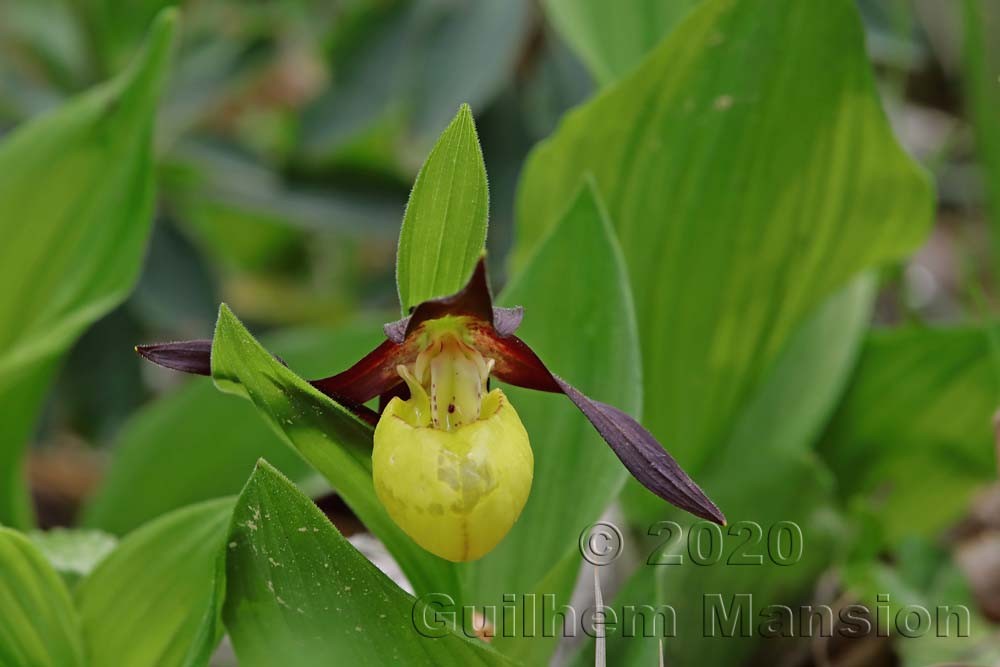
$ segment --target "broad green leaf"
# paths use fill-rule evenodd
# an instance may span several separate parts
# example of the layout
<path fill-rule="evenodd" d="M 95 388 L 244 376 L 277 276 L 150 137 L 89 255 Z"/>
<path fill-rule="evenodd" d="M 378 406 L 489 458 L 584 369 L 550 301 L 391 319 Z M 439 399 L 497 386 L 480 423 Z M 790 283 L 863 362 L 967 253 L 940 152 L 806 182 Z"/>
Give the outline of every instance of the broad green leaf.
<path fill-rule="evenodd" d="M 116 442 L 110 468 L 94 499 L 86 507 L 83 524 L 121 535 L 164 512 L 207 499 L 238 494 L 258 458 L 266 457 L 291 478 L 302 482 L 312 470 L 292 449 L 288 448 L 248 402 L 219 393 L 206 379 L 195 379 L 177 391 L 148 405 L 127 422 Z M 267 347 L 307 377 L 322 377 L 349 366 L 380 341 L 380 331 L 376 325 L 357 324 L 334 331 L 287 332 L 269 339 Z"/>
<path fill-rule="evenodd" d="M 792 337 L 760 387 L 749 401 L 738 419 L 724 451 L 732 451 L 743 447 L 757 449 L 761 441 L 765 442 L 767 454 L 796 453 L 812 449 L 848 384 L 867 331 L 877 289 L 875 277 L 867 273 L 855 279 L 852 283 L 829 298 L 809 317 Z"/>
<path fill-rule="evenodd" d="M 464 285 L 482 251 L 486 236 L 489 203 L 485 166 L 471 111 L 467 105 L 463 105 L 454 119 L 441 135 L 417 176 L 406 210 L 400 234 L 397 261 L 397 280 L 401 305 L 404 313 L 424 300 L 453 293 Z"/>
<path fill-rule="evenodd" d="M 413 619 L 417 602 L 375 567 L 344 538 L 315 505 L 275 469 L 262 460 L 248 482 L 233 514 L 227 559 L 227 593 L 224 614 L 225 624 L 241 664 L 267 666 L 282 664 L 293 658 L 296 666 L 340 664 L 359 665 L 501 665 L 509 662 L 484 643 L 446 631 L 437 639 L 419 635 Z"/>
<path fill-rule="evenodd" d="M 738 528 L 740 520 L 755 522 L 763 528 L 763 540 L 749 551 L 763 555 L 763 565 L 731 565 L 726 562 L 714 567 L 692 566 L 689 559 L 683 569 L 659 566 L 658 579 L 659 601 L 678 606 L 678 628 L 702 628 L 701 617 L 705 593 L 722 595 L 727 607 L 737 594 L 752 594 L 755 611 L 769 604 L 794 604 L 835 556 L 834 539 L 840 537 L 841 524 L 832 511 L 833 478 L 811 451 L 847 385 L 867 328 L 876 291 L 874 276 L 863 276 L 824 302 L 797 330 L 740 415 L 714 466 L 704 471 L 704 488 L 726 513 L 731 526 Z M 701 660 L 709 664 L 739 664 L 753 654 L 760 642 L 759 634 L 718 641 L 692 631 L 669 644 L 667 652 L 679 665 Z M 769 555 L 769 534 L 779 522 L 795 522 L 803 533 L 803 559 L 790 566 L 777 566 Z M 726 561 L 747 535 L 726 531 Z"/>
<path fill-rule="evenodd" d="M 641 384 L 635 316 L 626 271 L 616 239 L 592 187 L 583 186 L 560 222 L 522 273 L 506 288 L 500 300 L 506 305 L 524 305 L 526 318 L 518 333 L 552 369 L 587 394 L 637 415 L 641 405 Z M 564 588 L 539 592 L 558 596 L 560 605 L 568 602 L 575 571 L 579 564 L 578 543 L 580 532 L 599 517 L 617 494 L 629 473 L 578 409 L 563 396 L 504 387 L 529 433 L 535 458 L 534 477 L 529 501 L 511 532 L 491 554 L 463 568 L 463 589 L 469 602 L 500 606 L 504 593 L 534 593 L 558 563 L 575 554 Z M 509 638 L 497 637 L 497 647 L 523 655 L 530 664 L 541 664 L 555 647 L 554 638 L 514 639 L 521 646 L 504 646 Z"/>
<path fill-rule="evenodd" d="M 156 520 L 128 535 L 98 567 L 77 586 L 75 595 L 82 622 L 89 667 L 120 667 L 124 665 L 156 665 L 161 667 L 205 665 L 222 636 L 220 617 L 224 593 L 222 562 L 227 527 L 232 514 L 233 499 L 219 499 L 178 510 Z"/>
<path fill-rule="evenodd" d="M 878 286 L 873 275 L 863 275 L 823 303 L 794 334 L 759 388 L 748 402 L 736 422 L 731 435 L 720 452 L 721 457 L 734 461 L 750 458 L 772 461 L 797 458 L 812 451 L 846 391 L 863 345 Z M 737 480 L 744 476 L 737 465 L 717 465 L 705 485 L 711 490 L 729 485 L 739 487 Z"/>
<path fill-rule="evenodd" d="M 774 604 L 794 605 L 830 560 L 839 524 L 826 508 L 831 498 L 832 481 L 828 473 L 807 453 L 772 457 L 747 450 L 725 461 L 709 485 L 711 497 L 725 509 L 731 526 L 738 528 L 743 521 L 759 523 L 763 533 L 760 542 L 747 542 L 747 532 L 730 534 L 723 528 L 721 561 L 703 566 L 692 562 L 688 542 L 704 530 L 692 531 L 695 526 L 706 526 L 683 517 L 674 517 L 685 532 L 677 540 L 665 531 L 658 538 L 647 537 L 640 548 L 641 566 L 611 606 L 618 611 L 630 605 L 671 606 L 676 613 L 676 636 L 665 639 L 667 664 L 688 665 L 742 665 L 762 642 L 758 629 L 761 608 Z M 608 665 L 657 665 L 658 635 L 644 636 L 640 625 L 632 637 L 622 637 L 623 622 L 608 637 Z M 727 613 L 738 595 L 751 596 L 752 602 L 748 620 L 752 631 L 721 638 L 717 624 L 715 638 L 706 634 L 714 625 L 703 620 L 706 607 L 711 609 L 716 595 L 720 596 Z M 797 523 L 802 529 L 802 559 L 794 564 L 780 567 L 768 556 L 768 535 L 774 525 L 784 521 Z M 735 565 L 727 562 L 735 553 L 761 557 L 762 564 Z M 669 556 L 680 556 L 685 560 L 679 565 L 649 565 L 648 558 L 657 560 Z M 583 654 L 577 664 L 593 664 L 593 658 Z M 781 639 L 773 638 L 764 641 L 773 648 Z M 702 553 L 712 553 L 707 545 Z M 718 484 L 723 478 L 730 483 Z"/>
<path fill-rule="evenodd" d="M 752 594 L 755 611 L 769 604 L 792 604 L 835 555 L 829 539 L 840 530 L 829 509 L 832 499 L 832 477 L 810 452 L 847 384 L 866 330 L 877 285 L 871 276 L 863 276 L 824 302 L 795 333 L 755 395 L 749 400 L 714 464 L 697 479 L 726 514 L 731 526 L 737 529 L 740 521 L 757 522 L 765 533 L 760 543 L 751 545 L 751 553 L 765 556 L 763 565 L 729 565 L 725 561 L 748 536 L 744 533 L 726 534 L 723 564 L 706 567 L 692 566 L 687 550 L 689 533 L 671 546 L 680 550 L 686 560 L 684 565 L 645 566 L 627 592 L 618 598 L 621 604 L 671 604 L 677 611 L 678 638 L 667 641 L 667 652 L 677 664 L 738 664 L 756 649 L 759 635 L 711 640 L 701 635 L 704 594 L 722 594 L 727 606 L 736 594 Z M 803 529 L 803 560 L 791 566 L 776 566 L 767 556 L 767 533 L 779 521 L 794 521 Z M 657 643 L 619 637 L 609 643 L 609 653 L 620 652 L 642 665 L 636 651 L 655 664 Z M 643 511 L 632 515 L 640 519 L 643 533 L 664 514 L 651 508 L 660 502 L 638 486 L 629 508 L 639 504 Z M 644 559 L 669 537 L 665 533 L 654 542 L 645 542 Z M 694 524 L 689 517 L 671 516 L 687 529 Z"/>
<path fill-rule="evenodd" d="M 80 631 L 80 622 L 65 584 L 39 550 L 23 535 L 9 528 L 0 527 L 0 663 L 6 667 L 82 667 L 86 665 Z"/>
<path fill-rule="evenodd" d="M 865 343 L 859 366 L 822 442 L 822 453 L 837 477 L 842 495 L 872 497 L 873 508 L 884 521 L 885 538 L 892 543 L 907 534 L 933 534 L 964 510 L 973 492 L 996 479 L 995 445 L 991 422 L 1000 392 L 991 357 L 987 331 L 979 328 L 937 329 L 915 328 L 872 333 Z"/>
<path fill-rule="evenodd" d="M 367 527 L 382 541 L 397 560 L 418 592 L 454 592 L 458 588 L 451 564 L 422 550 L 393 523 L 376 497 L 372 480 L 371 457 L 373 429 L 314 388 L 278 361 L 256 341 L 224 304 L 220 309 L 212 350 L 212 370 L 216 385 L 222 391 L 249 398 L 280 436 L 326 478 Z"/>
<path fill-rule="evenodd" d="M 496 626 L 493 643 L 496 648 L 512 659 L 526 665 L 561 664 L 558 657 L 553 657 L 553 651 L 559 648 L 563 635 L 556 630 L 549 639 L 544 636 L 546 620 L 551 617 L 552 609 L 571 604 L 575 586 L 583 563 L 580 554 L 578 542 L 581 527 L 571 548 L 564 551 L 561 561 L 550 563 L 543 579 L 536 580 L 532 588 L 516 589 L 514 593 L 517 607 L 513 621 L 503 619 L 503 596 L 488 598 L 466 597 L 466 604 L 474 603 L 497 606 L 501 623 Z M 522 627 L 535 629 L 534 637 L 523 631 Z"/>
<path fill-rule="evenodd" d="M 997 82 L 1000 75 L 1000 49 L 994 36 L 1000 27 L 1000 11 L 995 3 L 984 0 L 963 0 L 963 18 L 964 34 L 963 53 L 964 75 L 962 79 L 970 117 L 975 134 L 977 152 L 981 165 L 992 229 L 991 234 L 994 260 L 993 271 L 1000 269 L 1000 116 L 997 111 L 1000 107 L 1000 87 Z"/>
<path fill-rule="evenodd" d="M 695 475 L 712 461 L 748 397 L 809 312 L 863 269 L 903 257 L 923 240 L 930 220 L 932 193 L 926 177 L 896 143 L 879 106 L 865 54 L 861 26 L 850 1 L 800 2 L 793 0 L 707 1 L 699 4 L 634 72 L 567 116 L 553 136 L 536 148 L 524 171 L 518 199 L 519 246 L 515 264 L 520 265 L 559 216 L 583 174 L 592 172 L 621 241 L 634 290 L 642 349 L 645 423 Z"/>
<path fill-rule="evenodd" d="M 563 38 L 567 40 L 584 61 L 595 78 L 602 86 L 613 82 L 635 68 L 643 58 L 678 22 L 700 0 L 622 0 L 612 3 L 601 0 L 545 0 L 543 4 L 546 13 Z"/>
<path fill-rule="evenodd" d="M 28 438 L 53 367 L 64 350 L 94 321 L 124 299 L 138 276 L 153 209 L 152 132 L 156 100 L 167 65 L 175 14 L 168 10 L 157 19 L 144 51 L 126 72 L 49 114 L 25 124 L 0 143 L 0 282 L 9 287 L 0 296 L 0 404 L 19 408 L 5 411 L 0 447 L 0 521 L 22 526 L 30 522 L 19 467 L 24 441 Z"/>
<path fill-rule="evenodd" d="M 109 554 L 115 549 L 118 540 L 102 531 L 56 528 L 48 531 L 32 531 L 29 535 L 30 539 L 70 587 L 87 575 Z"/>

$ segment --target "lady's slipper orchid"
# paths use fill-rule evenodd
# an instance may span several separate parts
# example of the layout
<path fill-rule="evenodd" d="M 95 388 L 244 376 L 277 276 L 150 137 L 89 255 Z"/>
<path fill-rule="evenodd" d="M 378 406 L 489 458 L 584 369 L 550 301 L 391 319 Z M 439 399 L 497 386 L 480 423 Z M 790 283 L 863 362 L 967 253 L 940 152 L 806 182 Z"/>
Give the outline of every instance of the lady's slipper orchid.
<path fill-rule="evenodd" d="M 489 552 L 506 535 L 524 507 L 532 482 L 533 458 L 527 434 L 512 405 L 500 389 L 489 390 L 490 375 L 514 386 L 564 394 L 580 409 L 635 478 L 659 497 L 701 518 L 724 524 L 724 516 L 648 431 L 627 414 L 607 404 L 590 399 L 549 370 L 527 344 L 513 334 L 524 316 L 521 308 L 493 308 L 484 262 L 481 258 L 466 286 L 454 295 L 422 302 L 405 319 L 385 325 L 386 340 L 352 367 L 336 375 L 311 382 L 314 387 L 375 426 L 373 449 L 373 481 L 378 498 L 399 527 L 426 550 L 452 561 L 474 560 Z M 138 346 L 139 354 L 164 367 L 209 376 L 211 340 Z M 378 413 L 363 404 L 379 397 Z"/>

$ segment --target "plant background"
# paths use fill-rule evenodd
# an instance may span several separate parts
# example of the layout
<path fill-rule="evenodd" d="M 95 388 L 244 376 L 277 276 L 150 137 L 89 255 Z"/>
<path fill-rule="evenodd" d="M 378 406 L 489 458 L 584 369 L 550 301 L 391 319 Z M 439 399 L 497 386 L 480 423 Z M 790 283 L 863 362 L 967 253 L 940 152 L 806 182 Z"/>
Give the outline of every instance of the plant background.
<path fill-rule="evenodd" d="M 727 25 L 742 41 L 717 45 L 681 19 L 699 2 L 593 1 L 354 0 L 244 3 L 206 0 L 181 4 L 181 27 L 157 109 L 150 238 L 134 290 L 93 323 L 66 334 L 66 349 L 29 376 L 8 375 L 0 386 L 5 480 L 26 439 L 26 480 L 41 527 L 86 526 L 120 536 L 173 509 L 239 492 L 260 455 L 301 485 L 349 536 L 364 528 L 324 481 L 273 435 L 249 404 L 140 363 L 130 349 L 136 342 L 206 337 L 222 300 L 293 367 L 318 377 L 343 367 L 378 339 L 380 322 L 396 318 L 395 253 L 400 220 L 416 170 L 461 103 L 472 104 L 489 176 L 491 270 L 498 287 L 524 267 L 537 239 L 574 200 L 582 163 L 595 170 L 596 189 L 624 247 L 637 308 L 646 421 L 729 514 L 757 520 L 801 519 L 824 527 L 807 546 L 811 564 L 789 572 L 639 568 L 622 593 L 653 591 L 667 599 L 723 588 L 830 604 L 892 592 L 898 599 L 965 601 L 977 611 L 977 635 L 966 643 L 872 640 L 860 648 L 829 642 L 739 642 L 671 647 L 680 663 L 700 655 L 713 664 L 922 664 L 959 659 L 990 665 L 1000 651 L 988 619 L 1000 619 L 1000 536 L 991 423 L 999 382 L 992 332 L 1000 251 L 1000 12 L 995 2 L 871 1 L 837 3 L 832 28 L 808 10 L 796 34 L 767 32 L 781 21 L 734 10 Z M 0 133 L 8 131 L 120 72 L 137 53 L 162 2 L 7 0 L 0 5 Z M 646 554 L 645 527 L 668 514 L 635 487 L 625 486 L 615 520 L 634 528 L 635 559 Z M 32 282 L 28 256 L 5 256 L 9 292 L 37 299 L 38 323 L 61 297 L 59 287 Z M 7 160 L 0 181 L 24 168 L 41 199 L 65 197 L 76 185 Z M 673 151 L 620 157 L 623 119 Z M 610 638 L 612 664 L 655 664 L 655 646 Z M 761 154 L 747 143 L 746 127 L 764 128 L 758 139 L 773 147 L 777 173 L 760 174 L 739 158 Z M 782 198 L 801 184 L 827 197 L 804 225 Z M 0 345 L 12 347 L 29 315 L 8 297 L 0 322 Z M 881 102 L 896 140 L 930 174 L 936 201 L 895 148 L 869 98 Z M 567 353 L 578 375 L 616 374 L 613 386 L 629 384 L 624 368 L 588 368 L 588 349 Z M 856 134 L 825 124 L 825 110 L 840 105 L 857 115 Z M 671 216 L 703 222 L 680 235 L 657 235 L 655 221 Z M 872 180 L 832 182 L 822 170 L 829 162 Z M 765 118 L 728 122 L 724 114 L 750 101 Z M 730 214 L 763 243 L 719 232 Z M 522 281 L 512 291 L 522 301 L 549 304 Z M 697 64 L 655 63 L 660 53 L 688 53 Z M 32 224 L 0 208 L 0 230 Z M 817 142 L 814 163 L 794 160 L 801 143 Z M 710 105 L 687 117 L 680 113 L 688 96 Z M 580 255 L 599 264 L 603 257 L 579 239 Z M 776 39 L 790 42 L 769 52 L 753 45 Z M 578 202 L 578 228 L 594 213 Z M 790 77 L 778 82 L 753 74 L 779 71 Z M 855 12 L 864 40 L 851 41 Z M 588 649 L 563 646 L 561 660 Z M 38 246 L 58 268 L 59 252 Z M 537 494 L 571 493 L 569 483 Z M 13 509 L 0 522 L 20 527 Z M 800 64 L 783 69 L 775 54 Z M 671 122 L 650 123 L 654 110 Z M 668 35 L 675 49 L 656 47 Z"/>

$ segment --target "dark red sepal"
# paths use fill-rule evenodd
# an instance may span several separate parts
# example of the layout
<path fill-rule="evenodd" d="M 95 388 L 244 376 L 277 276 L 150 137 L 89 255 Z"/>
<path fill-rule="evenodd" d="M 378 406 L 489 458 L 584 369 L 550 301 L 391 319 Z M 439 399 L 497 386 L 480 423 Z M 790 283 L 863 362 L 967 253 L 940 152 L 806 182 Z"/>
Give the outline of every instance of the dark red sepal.
<path fill-rule="evenodd" d="M 403 343 L 407 336 L 417 330 L 424 322 L 446 316 L 468 316 L 479 322 L 494 328 L 500 336 L 508 336 L 514 333 L 520 325 L 524 314 L 522 306 L 507 308 L 493 306 L 485 262 L 485 257 L 481 257 L 468 281 L 462 289 L 451 295 L 422 302 L 413 309 L 411 315 L 384 325 L 383 330 L 388 339 L 398 344 Z"/>
<path fill-rule="evenodd" d="M 493 317 L 492 297 L 489 286 L 485 262 L 485 257 L 481 256 L 470 278 L 462 289 L 451 295 L 425 301 L 416 306 L 407 321 L 405 335 L 407 336 L 416 330 L 424 322 L 446 316 L 468 316 L 493 326 Z"/>
<path fill-rule="evenodd" d="M 513 307 L 493 307 L 493 327 L 500 336 L 508 336 L 516 332 L 522 322 L 524 314 L 523 306 Z M 383 331 L 388 339 L 396 343 L 401 343 L 405 340 L 411 317 L 409 316 L 383 325 Z"/>
<path fill-rule="evenodd" d="M 633 476 L 653 493 L 674 505 L 698 517 L 725 525 L 725 516 L 651 434 L 634 419 L 617 408 L 590 398 L 562 379 L 552 373 L 526 343 L 515 336 L 500 336 L 490 327 L 481 326 L 474 329 L 476 344 L 480 351 L 494 360 L 493 374 L 502 381 L 517 386 L 566 395 L 587 418 Z"/>
<path fill-rule="evenodd" d="M 347 370 L 333 376 L 310 382 L 314 387 L 329 395 L 336 395 L 358 403 L 364 403 L 376 397 L 389 392 L 402 382 L 396 370 L 397 365 L 411 363 L 417 354 L 411 345 L 395 343 L 391 340 L 386 340 Z"/>
<path fill-rule="evenodd" d="M 493 375 L 512 385 L 546 392 L 561 393 L 562 389 L 551 373 L 530 347 L 521 339 L 513 335 L 501 336 L 494 329 L 480 325 L 471 325 L 471 329 L 477 346 L 483 354 L 494 360 Z"/>

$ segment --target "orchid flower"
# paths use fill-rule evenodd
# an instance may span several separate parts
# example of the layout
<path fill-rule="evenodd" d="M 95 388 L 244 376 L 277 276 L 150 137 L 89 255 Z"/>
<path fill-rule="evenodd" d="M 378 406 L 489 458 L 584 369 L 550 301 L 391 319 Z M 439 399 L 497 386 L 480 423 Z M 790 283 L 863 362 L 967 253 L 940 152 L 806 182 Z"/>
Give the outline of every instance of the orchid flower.
<path fill-rule="evenodd" d="M 646 429 L 621 410 L 590 398 L 550 371 L 526 343 L 514 335 L 523 318 L 523 308 L 494 308 L 484 261 L 481 257 L 465 287 L 453 295 L 422 302 L 406 318 L 384 325 L 386 340 L 347 370 L 310 384 L 373 426 L 373 480 L 376 494 L 394 522 L 419 545 L 442 558 L 458 562 L 478 559 L 494 548 L 511 529 L 528 499 L 533 475 L 533 457 L 529 437 L 514 408 L 500 388 L 490 389 L 490 376 L 515 386 L 563 394 L 584 414 L 632 475 L 643 485 L 664 500 L 703 519 L 725 524 L 723 514 Z M 190 373 L 211 375 L 211 340 L 137 346 L 137 353 L 161 366 Z M 378 397 L 378 412 L 363 405 Z"/>

